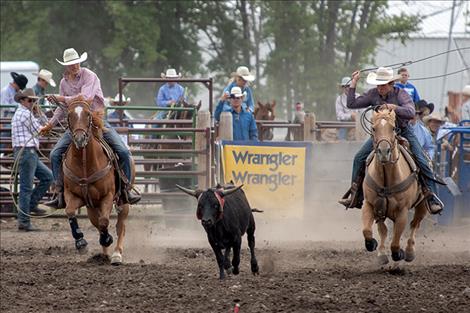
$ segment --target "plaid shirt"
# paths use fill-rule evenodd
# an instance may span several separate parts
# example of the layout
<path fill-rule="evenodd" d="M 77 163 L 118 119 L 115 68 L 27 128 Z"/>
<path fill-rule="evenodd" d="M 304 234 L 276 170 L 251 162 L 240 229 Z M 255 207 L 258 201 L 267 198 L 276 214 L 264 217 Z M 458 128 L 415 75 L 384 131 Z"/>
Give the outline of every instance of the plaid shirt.
<path fill-rule="evenodd" d="M 13 147 L 35 147 L 39 149 L 39 140 L 37 136 L 36 136 L 39 132 L 40 126 L 39 119 L 35 117 L 31 111 L 22 105 L 20 104 L 17 109 L 12 119 L 12 139 Z"/>

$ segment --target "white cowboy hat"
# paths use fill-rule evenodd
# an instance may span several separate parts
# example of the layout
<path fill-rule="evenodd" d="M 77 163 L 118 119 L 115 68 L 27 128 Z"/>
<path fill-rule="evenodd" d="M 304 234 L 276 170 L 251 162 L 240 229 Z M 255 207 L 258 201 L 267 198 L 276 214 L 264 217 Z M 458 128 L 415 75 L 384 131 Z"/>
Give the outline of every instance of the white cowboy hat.
<path fill-rule="evenodd" d="M 340 86 L 344 87 L 345 86 L 349 86 L 351 82 L 351 78 L 349 77 L 343 77 L 341 81 L 341 82 Z"/>
<path fill-rule="evenodd" d="M 431 114 L 426 116 L 423 118 L 423 122 L 427 124 L 432 120 L 435 120 L 443 124 L 447 121 L 446 120 L 440 113 L 436 111 Z"/>
<path fill-rule="evenodd" d="M 130 97 L 126 98 L 124 94 L 122 94 L 122 102 L 126 104 L 130 102 L 131 100 L 131 98 Z M 119 102 L 119 93 L 109 102 L 115 103 Z"/>
<path fill-rule="evenodd" d="M 394 75 L 393 73 L 393 69 L 384 67 L 379 67 L 376 72 L 377 73 L 369 73 L 367 77 L 366 82 L 371 85 L 384 85 L 389 83 L 390 82 L 397 80 L 402 76 L 398 75 Z"/>
<path fill-rule="evenodd" d="M 244 79 L 244 80 L 249 82 L 254 81 L 255 77 L 253 74 L 251 74 L 247 66 L 241 66 L 237 68 L 236 72 L 232 73 L 232 76 L 239 76 Z"/>
<path fill-rule="evenodd" d="M 64 50 L 63 57 L 63 62 L 56 59 L 56 61 L 62 65 L 66 66 L 67 65 L 71 65 L 83 62 L 87 59 L 87 52 L 84 52 L 80 57 L 78 54 L 76 50 L 72 48 L 71 48 Z"/>
<path fill-rule="evenodd" d="M 230 96 L 238 97 L 242 97 L 245 96 L 246 93 L 244 92 L 242 92 L 241 88 L 237 86 L 234 87 L 233 86 L 230 92 Z"/>
<path fill-rule="evenodd" d="M 52 78 L 52 76 L 53 74 L 49 71 L 45 69 L 41 69 L 38 73 L 31 73 L 36 76 L 44 80 L 53 87 L 56 87 L 56 83 L 55 82 Z"/>
<path fill-rule="evenodd" d="M 167 70 L 165 74 L 163 73 L 161 73 L 161 77 L 164 78 L 179 78 L 181 77 L 181 73 L 177 73 L 175 69 L 171 68 Z"/>
<path fill-rule="evenodd" d="M 463 95 L 470 96 L 470 85 L 467 85 L 463 88 L 462 93 Z"/>

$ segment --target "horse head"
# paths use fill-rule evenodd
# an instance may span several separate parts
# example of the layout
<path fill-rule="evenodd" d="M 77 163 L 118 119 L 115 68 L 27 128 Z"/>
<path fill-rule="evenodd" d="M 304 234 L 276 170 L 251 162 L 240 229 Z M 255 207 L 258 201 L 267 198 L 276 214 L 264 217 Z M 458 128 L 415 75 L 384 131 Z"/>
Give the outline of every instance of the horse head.
<path fill-rule="evenodd" d="M 265 104 L 260 103 L 262 102 L 257 101 L 258 106 L 256 107 L 254 112 L 254 116 L 256 120 L 273 120 L 275 119 L 275 115 L 274 110 L 275 110 L 276 102 L 273 100 L 272 104 L 268 102 Z"/>
<path fill-rule="evenodd" d="M 376 154 L 379 161 L 383 164 L 391 162 L 397 162 L 392 160 L 393 153 L 397 146 L 395 128 L 396 130 L 396 116 L 395 111 L 391 110 L 384 109 L 379 111 L 374 112 L 372 122 L 373 124 L 372 129 L 374 141 L 374 149 Z"/>
<path fill-rule="evenodd" d="M 68 124 L 72 137 L 73 142 L 77 149 L 82 149 L 88 144 L 92 130 L 93 120 L 93 116 L 90 108 L 90 104 L 86 101 L 81 99 L 77 99 L 70 104 L 68 110 L 68 117 L 67 115 Z"/>

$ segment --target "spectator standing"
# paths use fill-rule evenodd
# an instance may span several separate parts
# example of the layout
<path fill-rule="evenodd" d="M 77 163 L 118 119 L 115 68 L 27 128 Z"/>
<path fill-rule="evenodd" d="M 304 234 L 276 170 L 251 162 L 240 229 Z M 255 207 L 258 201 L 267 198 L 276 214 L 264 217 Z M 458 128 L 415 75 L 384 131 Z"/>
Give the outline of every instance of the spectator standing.
<path fill-rule="evenodd" d="M 244 66 L 239 66 L 235 72 L 231 74 L 232 78 L 228 85 L 224 88 L 221 100 L 225 101 L 223 111 L 231 111 L 231 105 L 228 100 L 230 97 L 230 93 L 233 87 L 239 87 L 245 95 L 243 101 L 242 105 L 243 109 L 249 112 L 254 113 L 254 102 L 253 93 L 251 87 L 249 86 L 250 82 L 255 81 L 255 76 L 249 71 L 248 67 Z"/>
<path fill-rule="evenodd" d="M 408 82 L 410 76 L 408 70 L 405 68 L 400 68 L 398 71 L 399 76 L 400 74 L 399 82 L 395 83 L 395 86 L 401 89 L 403 89 L 409 94 L 415 104 L 416 103 L 420 100 L 419 94 L 415 86 L 412 84 Z"/>
<path fill-rule="evenodd" d="M 38 203 L 47 191 L 53 180 L 53 176 L 51 171 L 40 159 L 38 154 L 39 148 L 38 134 L 41 126 L 37 117 L 38 113 L 37 105 L 34 109 L 34 103 L 39 99 L 35 95 L 33 89 L 29 88 L 23 92 L 19 91 L 14 98 L 20 104 L 17 109 L 12 119 L 12 138 L 14 154 L 15 158 L 20 157 L 18 171 L 20 179 L 19 205 L 18 220 L 18 230 L 23 231 L 34 231 L 39 230 L 31 224 L 29 214 L 34 213 L 41 214 L 46 212 L 37 207 Z M 39 178 L 39 184 L 34 188 L 34 177 Z"/>
<path fill-rule="evenodd" d="M 41 69 L 38 73 L 34 73 L 32 74 L 38 76 L 37 81 L 37 82 L 33 87 L 34 93 L 35 91 L 36 96 L 40 97 L 39 102 L 40 106 L 45 104 L 45 100 L 43 96 L 45 95 L 45 90 L 49 84 L 52 87 L 56 87 L 56 84 L 52 77 L 53 76 L 51 72 L 45 69 Z"/>
<path fill-rule="evenodd" d="M 10 74 L 13 80 L 7 86 L 3 87 L 0 93 L 0 104 L 5 105 L 16 105 L 14 97 L 18 92 L 26 87 L 28 80 L 25 75 L 16 73 L 17 72 L 11 72 Z M 2 113 L 2 117 L 10 117 L 14 115 L 15 109 L 10 108 L 6 109 Z"/>
<path fill-rule="evenodd" d="M 353 110 L 347 108 L 347 96 L 349 89 L 351 78 L 349 77 L 343 77 L 340 84 L 341 94 L 337 96 L 335 107 L 337 120 L 342 122 L 355 121 L 358 114 Z M 348 134 L 348 128 L 338 128 L 338 140 L 347 140 Z M 357 93 L 355 97 L 359 96 Z"/>

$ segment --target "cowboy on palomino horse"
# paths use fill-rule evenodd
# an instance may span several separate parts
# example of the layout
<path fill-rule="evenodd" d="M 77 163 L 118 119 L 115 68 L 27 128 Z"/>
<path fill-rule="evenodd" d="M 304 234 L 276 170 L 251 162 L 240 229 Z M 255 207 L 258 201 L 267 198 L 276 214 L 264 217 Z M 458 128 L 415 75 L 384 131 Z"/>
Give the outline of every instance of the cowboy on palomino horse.
<path fill-rule="evenodd" d="M 367 78 L 367 83 L 378 86 L 368 91 L 358 98 L 354 97 L 357 83 L 360 78 L 360 72 L 357 71 L 352 74 L 352 80 L 348 93 L 347 104 L 348 108 L 357 109 L 373 106 L 381 106 L 381 108 L 395 111 L 397 118 L 397 128 L 401 136 L 407 139 L 420 171 L 425 190 L 424 195 L 427 201 L 430 213 L 437 214 L 443 210 L 443 205 L 437 196 L 437 189 L 433 171 L 429 166 L 428 162 L 420 145 L 408 123 L 415 115 L 415 107 L 411 98 L 404 90 L 394 87 L 394 83 L 400 76 L 394 76 L 392 68 L 379 67 L 376 73 L 370 73 Z M 373 150 L 374 144 L 373 139 L 369 138 L 356 155 L 354 159 L 352 175 L 352 186 L 339 202 L 347 208 L 361 208 L 363 201 L 363 194 L 362 185 L 366 164 L 366 160 Z"/>
<path fill-rule="evenodd" d="M 60 83 L 60 96 L 49 96 L 48 101 L 64 103 L 67 108 L 76 98 L 81 96 L 89 102 L 91 111 L 104 113 L 104 99 L 99 79 L 95 73 L 88 69 L 80 67 L 80 63 L 87 59 L 87 54 L 85 51 L 80 57 L 74 48 L 64 50 L 63 61 L 56 60 L 67 68 Z M 131 204 L 135 204 L 140 200 L 140 196 L 131 191 L 131 183 L 133 179 L 131 169 L 131 155 L 128 149 L 121 139 L 116 131 L 111 127 L 107 121 L 104 121 L 104 125 L 107 129 L 103 133 L 103 138 L 119 157 L 119 164 L 123 171 L 125 177 L 121 177 L 124 183 L 123 194 L 123 201 Z M 70 130 L 67 130 L 51 152 L 50 156 L 53 174 L 56 184 L 57 191 L 54 199 L 44 204 L 57 209 L 65 208 L 64 189 L 63 178 L 61 174 L 62 164 L 62 157 L 72 142 L 72 136 Z M 41 130 L 41 134 L 46 134 L 65 116 L 64 108 L 59 106 L 54 113 L 52 118 Z"/>

